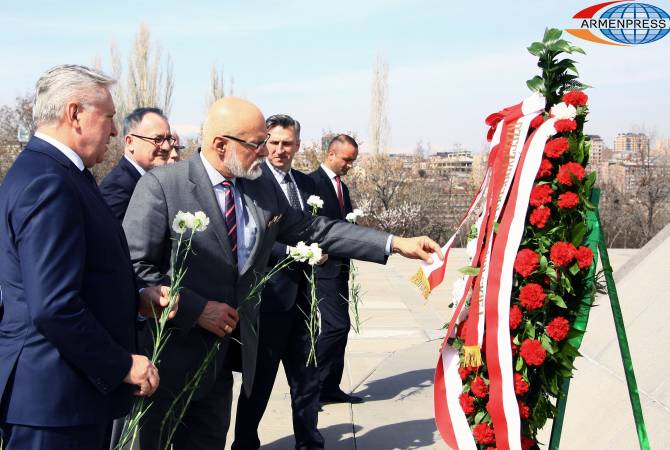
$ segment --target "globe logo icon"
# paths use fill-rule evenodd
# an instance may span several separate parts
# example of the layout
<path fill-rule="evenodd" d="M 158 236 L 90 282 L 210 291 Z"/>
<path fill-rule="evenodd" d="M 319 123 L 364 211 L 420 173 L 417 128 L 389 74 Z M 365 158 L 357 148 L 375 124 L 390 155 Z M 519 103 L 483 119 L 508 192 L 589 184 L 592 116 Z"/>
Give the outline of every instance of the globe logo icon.
<path fill-rule="evenodd" d="M 622 28 L 600 28 L 600 31 L 607 37 L 612 40 L 622 44 L 644 44 L 656 41 L 667 35 L 670 29 L 666 28 L 646 28 L 643 26 L 644 22 L 650 23 L 651 18 L 656 23 L 663 20 L 670 23 L 670 17 L 667 12 L 655 6 L 642 3 L 625 3 L 613 7 L 601 14 L 600 19 L 626 20 L 628 22 L 632 22 L 630 27 Z"/>

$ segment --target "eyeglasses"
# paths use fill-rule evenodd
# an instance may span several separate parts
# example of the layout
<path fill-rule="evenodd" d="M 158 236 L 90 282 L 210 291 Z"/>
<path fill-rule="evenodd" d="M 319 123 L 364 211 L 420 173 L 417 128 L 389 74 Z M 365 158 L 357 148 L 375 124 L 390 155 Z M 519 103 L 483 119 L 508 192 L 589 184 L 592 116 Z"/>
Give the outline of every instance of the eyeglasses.
<path fill-rule="evenodd" d="M 233 136 L 225 135 L 220 136 L 224 138 L 230 139 L 239 143 L 245 145 L 254 150 L 257 151 L 263 147 L 267 142 L 270 136 L 269 133 L 262 142 L 249 142 Z"/>
<path fill-rule="evenodd" d="M 156 147 L 160 147 L 167 141 L 170 146 L 174 145 L 176 141 L 176 138 L 170 135 L 162 136 L 151 137 L 134 134 L 130 133 L 131 136 L 139 138 L 143 140 L 152 142 Z"/>

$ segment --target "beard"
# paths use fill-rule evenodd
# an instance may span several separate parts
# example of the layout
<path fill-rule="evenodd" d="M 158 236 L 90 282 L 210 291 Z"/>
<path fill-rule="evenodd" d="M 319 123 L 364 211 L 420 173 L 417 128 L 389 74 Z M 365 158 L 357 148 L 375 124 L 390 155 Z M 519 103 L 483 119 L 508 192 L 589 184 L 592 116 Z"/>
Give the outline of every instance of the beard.
<path fill-rule="evenodd" d="M 233 175 L 237 178 L 242 178 L 252 180 L 259 178 L 262 174 L 261 164 L 262 164 L 265 158 L 258 158 L 248 169 L 244 169 L 237 156 L 237 149 L 235 149 L 234 153 L 224 160 L 224 164 Z"/>

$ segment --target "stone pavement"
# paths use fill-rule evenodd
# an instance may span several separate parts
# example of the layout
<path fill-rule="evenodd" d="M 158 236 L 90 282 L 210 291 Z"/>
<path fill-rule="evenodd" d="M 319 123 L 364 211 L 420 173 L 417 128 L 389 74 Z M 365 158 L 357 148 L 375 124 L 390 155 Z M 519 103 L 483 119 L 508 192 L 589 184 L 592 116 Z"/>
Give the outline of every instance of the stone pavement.
<path fill-rule="evenodd" d="M 393 255 L 386 266 L 358 262 L 360 280 L 364 291 L 361 315 L 363 322 L 360 335 L 350 333 L 342 388 L 365 398 L 365 403 L 358 405 L 325 405 L 319 416 L 319 427 L 326 440 L 326 449 L 354 449 L 369 450 L 404 449 L 447 449 L 435 428 L 433 410 L 433 373 L 443 333 L 441 326 L 451 318 L 451 286 L 457 274 L 456 269 L 466 264 L 463 249 L 452 250 L 445 280 L 426 304 L 408 280 L 419 264 Z M 259 431 L 263 450 L 291 450 L 294 445 L 288 387 L 281 367 L 271 398 Z M 635 251 L 611 251 L 610 256 L 615 269 Z M 617 404 L 618 408 L 630 416 L 630 406 Z M 226 449 L 231 448 L 233 424 L 231 425 Z M 576 386 L 569 407 L 574 405 L 578 392 Z M 603 447 L 562 446 L 562 448 L 611 448 Z M 566 421 L 566 431 L 574 429 L 572 423 Z M 240 380 L 236 380 L 236 398 Z M 625 383 L 622 388 L 622 395 L 626 396 Z"/>

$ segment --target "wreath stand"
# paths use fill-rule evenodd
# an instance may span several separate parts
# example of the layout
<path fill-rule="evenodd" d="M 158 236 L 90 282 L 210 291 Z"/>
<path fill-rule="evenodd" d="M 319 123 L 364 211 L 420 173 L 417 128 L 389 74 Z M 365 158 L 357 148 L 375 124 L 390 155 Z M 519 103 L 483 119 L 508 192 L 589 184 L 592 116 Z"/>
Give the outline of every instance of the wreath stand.
<path fill-rule="evenodd" d="M 582 303 L 573 327 L 577 330 L 585 332 L 590 311 L 595 297 L 595 271 L 597 263 L 598 253 L 600 254 L 608 295 L 610 302 L 627 384 L 628 392 L 633 412 L 640 449 L 645 450 L 650 449 L 646 428 L 641 407 L 640 399 L 622 314 L 605 241 L 597 208 L 600 196 L 600 189 L 593 188 L 591 196 L 591 203 L 597 207 L 587 213 L 587 221 L 588 233 L 585 244 L 594 252 L 594 262 L 587 277 L 590 281 L 586 287 Z M 559 393 L 557 405 L 557 412 L 553 422 L 549 446 L 549 450 L 558 450 L 560 441 L 570 382 L 570 378 L 564 378 Z M 579 350 L 583 337 L 583 332 L 568 341 Z"/>

